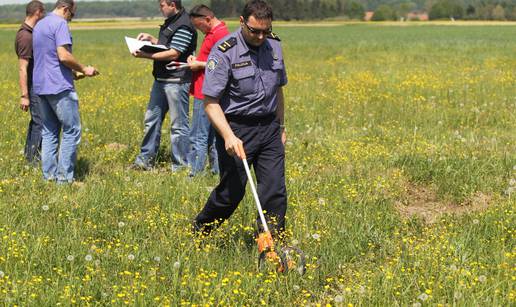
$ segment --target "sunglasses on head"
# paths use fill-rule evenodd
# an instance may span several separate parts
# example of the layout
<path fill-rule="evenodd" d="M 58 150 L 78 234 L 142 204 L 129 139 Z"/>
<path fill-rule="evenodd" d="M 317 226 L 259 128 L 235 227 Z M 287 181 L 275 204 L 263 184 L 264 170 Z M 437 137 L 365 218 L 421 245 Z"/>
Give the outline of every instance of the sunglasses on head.
<path fill-rule="evenodd" d="M 244 24 L 248 30 L 251 34 L 255 34 L 257 35 L 261 33 L 265 36 L 270 35 L 272 32 L 272 27 L 266 30 L 257 29 L 250 27 L 245 21 Z"/>
<path fill-rule="evenodd" d="M 202 14 L 190 13 L 190 15 L 189 13 L 190 17 L 196 18 L 201 17 L 209 17 L 206 15 Z"/>

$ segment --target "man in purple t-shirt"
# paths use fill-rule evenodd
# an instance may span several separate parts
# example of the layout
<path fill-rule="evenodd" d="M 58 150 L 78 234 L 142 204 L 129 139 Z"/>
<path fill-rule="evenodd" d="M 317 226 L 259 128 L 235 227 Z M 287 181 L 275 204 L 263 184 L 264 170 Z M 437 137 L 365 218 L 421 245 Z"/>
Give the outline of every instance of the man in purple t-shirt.
<path fill-rule="evenodd" d="M 91 77 L 99 74 L 94 67 L 81 65 L 72 54 L 72 39 L 68 26 L 76 11 L 76 3 L 72 0 L 58 0 L 53 11 L 40 21 L 35 27 L 33 33 L 34 66 L 33 81 L 33 90 L 40 99 L 40 110 L 43 122 L 42 139 L 42 167 L 44 180 L 55 180 L 59 183 L 73 183 L 77 147 L 81 137 L 81 127 L 78 106 L 78 97 L 74 87 L 73 79 L 79 79 L 85 76 Z M 62 129 L 62 137 L 59 150 L 59 159 L 57 154 L 59 143 L 59 133 Z"/>

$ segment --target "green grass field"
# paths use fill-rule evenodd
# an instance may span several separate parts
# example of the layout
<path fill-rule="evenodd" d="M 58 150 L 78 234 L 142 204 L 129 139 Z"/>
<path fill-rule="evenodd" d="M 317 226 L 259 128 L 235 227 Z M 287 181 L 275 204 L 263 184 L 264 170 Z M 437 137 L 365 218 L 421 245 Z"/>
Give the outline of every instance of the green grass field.
<path fill-rule="evenodd" d="M 84 63 L 97 66 L 102 76 L 77 82 L 83 128 L 76 173 L 80 185 L 60 186 L 43 182 L 40 170 L 25 165 L 22 152 L 29 116 L 18 109 L 17 66 L 13 45 L 15 29 L 0 29 L 0 120 L 3 124 L 0 135 L 0 303 L 6 305 L 231 305 L 262 305 L 449 306 L 514 305 L 516 300 L 515 279 L 516 103 L 516 26 L 465 26 L 417 25 L 401 27 L 380 25 L 292 26 L 282 24 L 274 28 L 282 40 L 290 80 L 286 90 L 288 221 L 289 240 L 307 252 L 309 265 L 305 276 L 256 271 L 257 251 L 253 238 L 255 209 L 249 192 L 234 216 L 211 238 L 201 244 L 190 234 L 190 222 L 203 205 L 217 179 L 209 174 L 189 180 L 186 172 L 170 172 L 168 119 L 165 124 L 158 168 L 147 173 L 127 169 L 138 152 L 143 128 L 143 117 L 152 81 L 150 62 L 130 57 L 122 36 L 138 34 L 138 29 L 74 30 L 74 54 Z"/>

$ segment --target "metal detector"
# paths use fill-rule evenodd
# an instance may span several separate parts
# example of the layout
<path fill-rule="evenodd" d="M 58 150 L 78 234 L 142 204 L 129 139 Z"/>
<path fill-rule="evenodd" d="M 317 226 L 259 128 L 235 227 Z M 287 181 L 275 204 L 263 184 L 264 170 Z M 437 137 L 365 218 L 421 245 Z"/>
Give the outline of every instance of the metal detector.
<path fill-rule="evenodd" d="M 242 159 L 247 176 L 250 183 L 252 192 L 263 228 L 263 232 L 259 234 L 257 239 L 259 255 L 258 260 L 258 270 L 265 270 L 272 265 L 277 271 L 285 274 L 291 271 L 296 271 L 302 275 L 306 272 L 306 258 L 304 252 L 296 246 L 291 246 L 275 247 L 273 239 L 267 224 L 251 173 L 246 158 Z"/>

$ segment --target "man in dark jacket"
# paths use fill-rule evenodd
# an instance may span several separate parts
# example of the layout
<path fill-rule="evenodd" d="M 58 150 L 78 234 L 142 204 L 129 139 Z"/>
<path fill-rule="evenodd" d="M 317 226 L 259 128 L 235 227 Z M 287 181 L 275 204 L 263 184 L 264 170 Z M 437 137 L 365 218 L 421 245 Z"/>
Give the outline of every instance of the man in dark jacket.
<path fill-rule="evenodd" d="M 182 5 L 180 0 L 163 0 L 159 2 L 161 12 L 166 19 L 160 30 L 158 38 L 146 33 L 140 33 L 137 39 L 165 46 L 170 49 L 153 54 L 140 51 L 133 53 L 134 57 L 150 59 L 154 61 L 153 70 L 154 82 L 144 121 L 144 135 L 140 152 L 134 163 L 134 167 L 146 170 L 151 168 L 159 148 L 161 133 L 161 126 L 167 111 L 170 111 L 171 127 L 171 143 L 172 171 L 187 166 L 187 156 L 189 148 L 189 123 L 188 119 L 189 105 L 189 91 L 193 72 L 189 69 L 167 69 L 167 64 L 171 61 L 186 62 L 189 56 L 193 54 L 196 48 L 197 33 L 191 22 L 189 17 Z"/>

